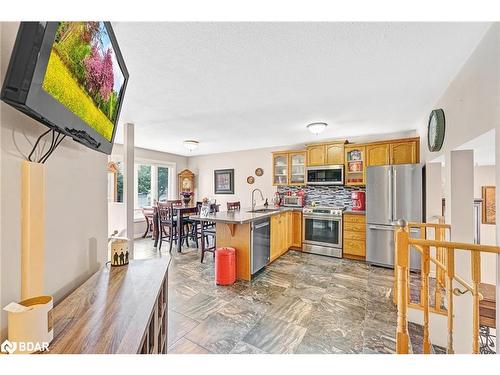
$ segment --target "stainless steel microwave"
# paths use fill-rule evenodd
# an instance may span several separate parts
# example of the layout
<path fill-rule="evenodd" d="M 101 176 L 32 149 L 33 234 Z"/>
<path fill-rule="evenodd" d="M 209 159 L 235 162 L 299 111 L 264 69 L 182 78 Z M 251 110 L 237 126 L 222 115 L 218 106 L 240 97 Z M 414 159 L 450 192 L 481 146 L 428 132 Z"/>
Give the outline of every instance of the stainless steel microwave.
<path fill-rule="evenodd" d="M 329 165 L 327 166 L 308 167 L 306 171 L 307 175 L 307 185 L 344 185 L 344 165 Z"/>

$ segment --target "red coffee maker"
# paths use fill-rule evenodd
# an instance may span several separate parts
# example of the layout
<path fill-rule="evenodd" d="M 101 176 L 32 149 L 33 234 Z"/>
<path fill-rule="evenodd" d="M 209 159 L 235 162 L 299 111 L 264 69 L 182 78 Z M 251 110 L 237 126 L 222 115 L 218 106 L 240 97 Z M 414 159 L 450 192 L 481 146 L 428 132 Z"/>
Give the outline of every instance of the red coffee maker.
<path fill-rule="evenodd" d="M 365 192 L 361 191 L 355 191 L 351 193 L 352 205 L 352 210 L 355 211 L 365 211 Z"/>

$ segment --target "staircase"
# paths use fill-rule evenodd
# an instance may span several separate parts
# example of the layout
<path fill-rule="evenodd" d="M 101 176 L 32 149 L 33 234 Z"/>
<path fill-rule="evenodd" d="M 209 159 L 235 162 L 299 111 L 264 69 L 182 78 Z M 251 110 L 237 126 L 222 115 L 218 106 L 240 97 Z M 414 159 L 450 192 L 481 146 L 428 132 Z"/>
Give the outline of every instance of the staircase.
<path fill-rule="evenodd" d="M 407 223 L 401 220 L 400 227 L 395 234 L 396 249 L 395 254 L 395 268 L 394 301 L 397 306 L 397 316 L 396 349 L 398 354 L 415 353 L 454 353 L 453 341 L 454 335 L 454 298 L 470 292 L 472 296 L 472 353 L 480 353 L 480 327 L 479 304 L 483 296 L 479 291 L 481 275 L 481 267 L 480 256 L 481 252 L 500 254 L 500 247 L 451 242 L 446 240 L 450 236 L 451 227 L 442 221 L 436 224 L 432 223 Z M 430 343 L 429 321 L 431 314 L 440 315 L 443 324 L 446 320 L 447 340 L 447 345 L 446 349 Z M 464 250 L 469 252 L 471 265 L 471 281 L 467 281 L 455 272 L 455 250 Z M 410 273 L 409 260 L 409 254 L 411 250 L 421 252 L 421 273 Z M 408 312 L 421 310 L 423 325 L 408 322 Z M 412 230 L 419 229 L 421 237 L 417 239 L 410 237 Z M 433 271 L 433 278 L 430 277 L 431 267 Z M 428 239 L 433 232 L 434 238 Z"/>

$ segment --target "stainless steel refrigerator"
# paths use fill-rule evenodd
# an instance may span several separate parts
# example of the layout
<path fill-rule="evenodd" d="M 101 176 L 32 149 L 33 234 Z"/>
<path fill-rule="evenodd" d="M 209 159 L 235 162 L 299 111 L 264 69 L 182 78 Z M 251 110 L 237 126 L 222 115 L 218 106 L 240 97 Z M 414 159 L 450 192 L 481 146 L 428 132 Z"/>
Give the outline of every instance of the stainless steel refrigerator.
<path fill-rule="evenodd" d="M 394 232 L 397 228 L 396 223 L 399 219 L 416 222 L 423 222 L 423 181 L 423 166 L 419 164 L 405 164 L 401 165 L 368 167 L 366 174 L 367 179 L 366 190 L 366 220 L 367 224 L 366 249 L 366 259 L 368 263 L 389 267 L 394 267 L 394 255 L 395 251 Z M 416 270 L 420 269 L 420 254 L 414 248 L 410 253 L 410 268 Z M 411 234 L 412 237 L 419 237 L 419 230 L 414 229 Z"/>

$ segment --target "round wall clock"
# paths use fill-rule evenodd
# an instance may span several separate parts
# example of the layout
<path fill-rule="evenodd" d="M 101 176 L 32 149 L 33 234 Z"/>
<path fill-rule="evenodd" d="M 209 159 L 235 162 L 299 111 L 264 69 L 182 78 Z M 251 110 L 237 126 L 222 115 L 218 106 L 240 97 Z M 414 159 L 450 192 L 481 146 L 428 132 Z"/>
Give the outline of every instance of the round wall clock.
<path fill-rule="evenodd" d="M 440 151 L 444 142 L 445 132 L 445 117 L 443 109 L 437 109 L 432 111 L 429 117 L 428 128 L 428 145 L 429 151 L 434 152 Z"/>

